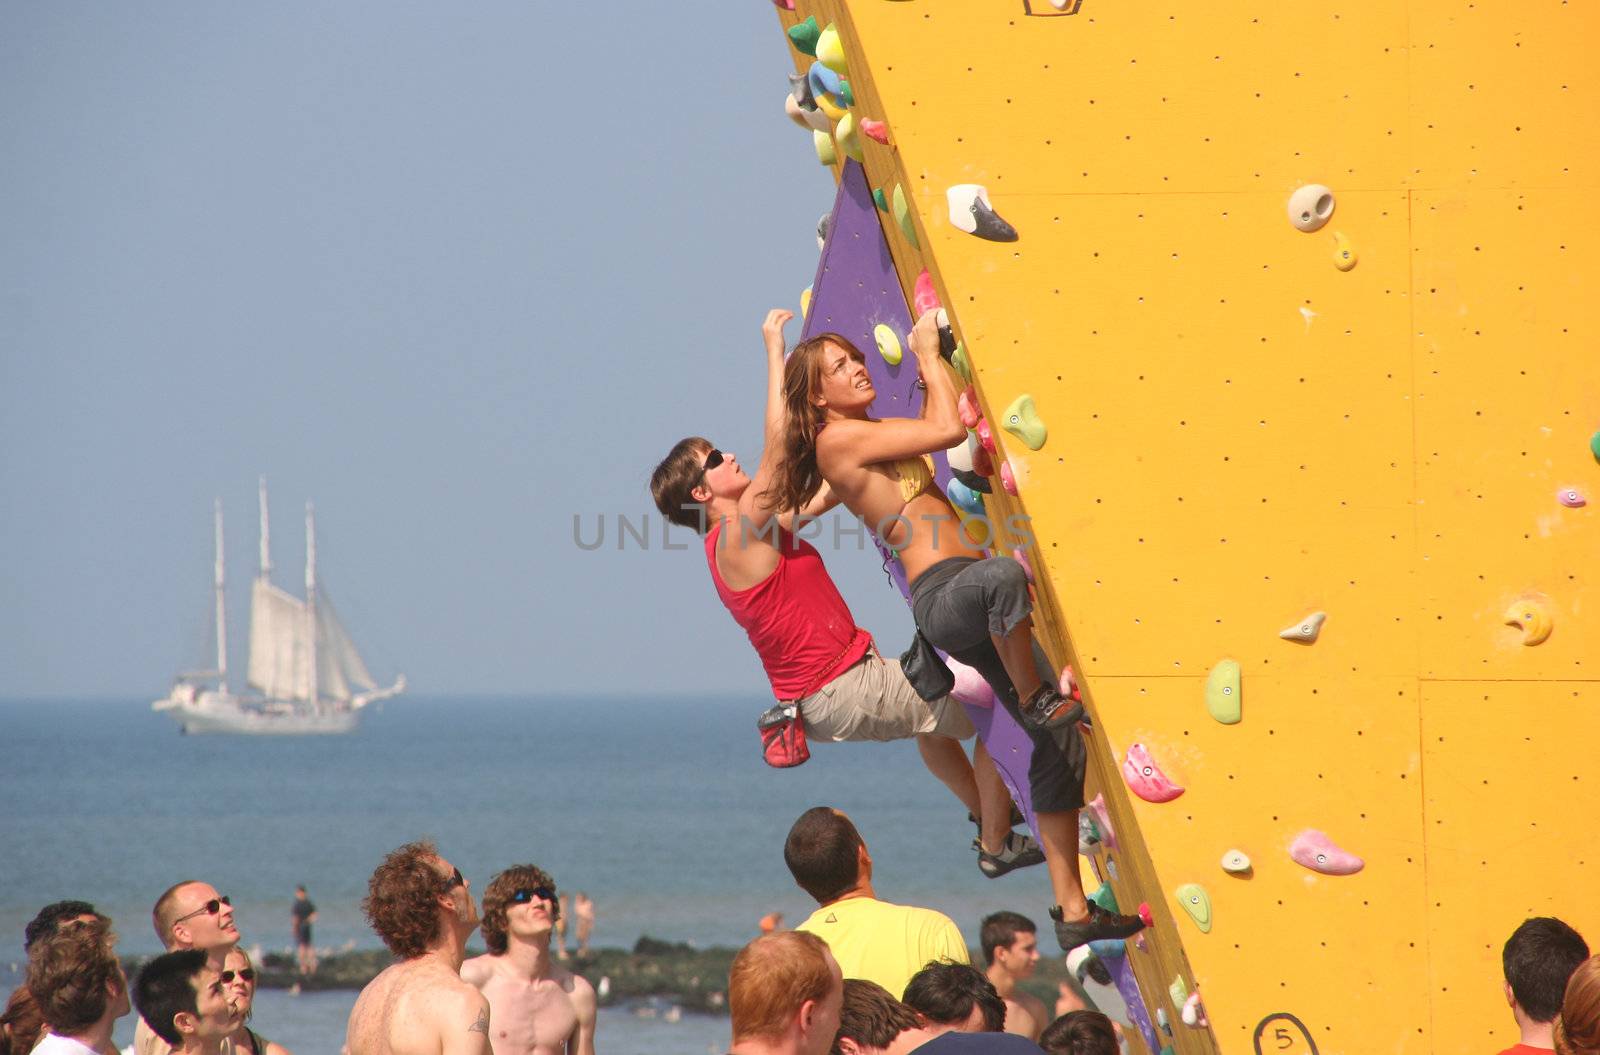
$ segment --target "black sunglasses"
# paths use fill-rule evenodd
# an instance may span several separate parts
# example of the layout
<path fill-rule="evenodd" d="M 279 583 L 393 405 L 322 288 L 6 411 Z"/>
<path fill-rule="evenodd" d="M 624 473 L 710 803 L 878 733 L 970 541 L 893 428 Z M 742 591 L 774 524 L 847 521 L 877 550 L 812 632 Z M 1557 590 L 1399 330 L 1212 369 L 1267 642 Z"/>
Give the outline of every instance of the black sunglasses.
<path fill-rule="evenodd" d="M 246 982 L 254 982 L 257 974 L 253 968 L 245 968 L 237 971 L 231 970 L 225 970 L 221 972 L 221 981 L 225 984 L 231 983 L 236 976 Z"/>
<path fill-rule="evenodd" d="M 723 452 L 716 448 L 712 448 L 701 467 L 701 474 L 702 478 L 710 471 L 720 466 L 725 461 L 725 456 Z"/>
<path fill-rule="evenodd" d="M 518 889 L 513 892 L 511 902 L 517 904 L 525 904 L 537 899 L 555 904 L 557 899 L 555 891 L 544 885 L 529 889 Z"/>
<path fill-rule="evenodd" d="M 203 914 L 210 915 L 217 915 L 220 911 L 221 907 L 225 905 L 231 906 L 231 900 L 227 895 L 208 900 L 200 908 L 173 921 L 175 924 Z"/>
<path fill-rule="evenodd" d="M 458 886 L 465 886 L 466 882 L 458 867 L 455 867 L 451 876 L 444 883 L 444 890 L 447 892 Z"/>

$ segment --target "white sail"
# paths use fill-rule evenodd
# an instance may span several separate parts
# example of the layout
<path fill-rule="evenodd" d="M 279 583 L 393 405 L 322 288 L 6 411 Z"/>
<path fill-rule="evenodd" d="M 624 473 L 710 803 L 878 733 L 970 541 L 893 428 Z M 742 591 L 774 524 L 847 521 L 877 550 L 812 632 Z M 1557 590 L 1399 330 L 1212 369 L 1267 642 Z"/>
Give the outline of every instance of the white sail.
<path fill-rule="evenodd" d="M 309 647 L 305 606 L 303 602 L 275 586 L 264 578 L 257 578 L 253 587 L 248 680 L 252 687 L 272 698 L 303 701 L 307 699 L 309 686 Z"/>
<path fill-rule="evenodd" d="M 323 698 L 341 701 L 349 700 L 356 692 L 367 692 L 376 689 L 376 684 L 336 613 L 326 592 L 318 590 L 316 612 L 318 630 L 317 651 L 319 691 Z"/>

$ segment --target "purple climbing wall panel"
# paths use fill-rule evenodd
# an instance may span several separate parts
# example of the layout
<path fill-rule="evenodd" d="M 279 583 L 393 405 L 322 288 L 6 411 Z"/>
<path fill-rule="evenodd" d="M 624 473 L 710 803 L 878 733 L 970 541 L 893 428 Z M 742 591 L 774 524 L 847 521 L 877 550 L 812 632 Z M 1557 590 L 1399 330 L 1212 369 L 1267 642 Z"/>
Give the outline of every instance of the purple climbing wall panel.
<path fill-rule="evenodd" d="M 813 283 L 810 308 L 802 330 L 802 338 L 833 331 L 850 339 L 864 353 L 876 392 L 871 411 L 877 417 L 915 417 L 921 410 L 921 390 L 915 387 L 919 370 L 907 346 L 901 364 L 890 366 L 877 351 L 873 330 L 879 323 L 890 327 L 906 347 L 913 321 L 861 165 L 849 160 L 844 168 L 819 266 Z M 1030 827 L 1035 830 L 1027 779 L 1032 743 L 1003 707 L 984 708 L 967 705 L 966 710 Z M 881 546 L 888 571 L 903 595 L 910 597 L 903 569 Z M 951 476 L 942 452 L 933 456 L 939 487 L 947 486 Z M 885 650 L 894 655 L 901 649 L 890 643 Z"/>

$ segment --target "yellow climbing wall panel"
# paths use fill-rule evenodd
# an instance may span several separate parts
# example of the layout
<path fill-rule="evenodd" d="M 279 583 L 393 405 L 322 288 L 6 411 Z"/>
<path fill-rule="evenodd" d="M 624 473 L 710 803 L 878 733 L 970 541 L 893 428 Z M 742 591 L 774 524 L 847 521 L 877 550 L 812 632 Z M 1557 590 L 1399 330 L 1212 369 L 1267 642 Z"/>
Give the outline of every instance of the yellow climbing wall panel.
<path fill-rule="evenodd" d="M 1295 1015 L 1321 1053 L 1495 1051 L 1517 1039 L 1499 992 L 1501 943 L 1526 915 L 1559 914 L 1600 944 L 1587 860 L 1600 780 L 1584 762 L 1600 731 L 1600 617 L 1591 581 L 1600 547 L 1600 469 L 1587 444 L 1600 425 L 1600 229 L 1591 210 L 1600 177 L 1600 4 L 1545 0 L 1515 6 L 1448 0 L 1351 7 L 1235 1 L 1205 5 L 1010 0 L 799 0 L 782 25 L 810 15 L 839 27 L 859 117 L 886 121 L 890 144 L 861 143 L 870 184 L 904 191 L 916 240 L 884 224 L 905 288 L 927 267 L 969 352 L 990 421 L 1019 394 L 1031 393 L 1050 436 L 1038 452 L 995 430 L 1020 482 L 1019 498 L 993 497 L 990 511 L 1030 516 L 1042 623 L 1053 657 L 1076 667 L 1097 722 L 1089 790 L 1104 791 L 1118 829 L 1119 900 L 1152 902 L 1157 926 L 1133 961 L 1151 1015 L 1165 1007 L 1176 1052 L 1298 1051 L 1254 1035 L 1277 1012 Z M 950 223 L 945 188 L 979 182 L 1021 239 L 1005 244 L 972 237 Z M 1286 848 L 1300 831 L 1317 828 L 1367 862 L 1355 876 L 1320 875 L 1291 861 Z M 1134 798 L 1117 768 L 1135 742 L 1186 792 L 1167 804 Z M 1204 708 L 1205 675 L 1224 657 L 1242 666 L 1243 722 L 1222 726 Z M 1328 226 L 1303 234 L 1288 223 L 1287 197 L 1303 183 L 1327 184 L 1337 201 Z M 1201 988 L 1212 1028 L 1186 1029 L 1166 993 L 1174 974 Z M 1172 895 L 1185 882 L 1208 891 L 1214 926 L 1202 934 Z M 1532 648 L 1505 614 L 1532 599 L 1554 630 Z M 1329 616 L 1316 644 L 1281 641 L 1277 632 L 1317 609 Z M 1231 848 L 1251 856 L 1249 876 L 1226 875 L 1218 861 Z M 1570 488 L 1588 496 L 1582 509 L 1557 500 Z"/>

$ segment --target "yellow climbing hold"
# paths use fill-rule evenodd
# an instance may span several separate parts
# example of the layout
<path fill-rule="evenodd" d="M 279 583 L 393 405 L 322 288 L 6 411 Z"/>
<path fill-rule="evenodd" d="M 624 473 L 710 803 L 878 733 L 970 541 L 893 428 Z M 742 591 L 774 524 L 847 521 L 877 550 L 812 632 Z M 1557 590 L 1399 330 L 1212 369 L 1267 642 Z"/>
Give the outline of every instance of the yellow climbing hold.
<path fill-rule="evenodd" d="M 1348 239 L 1341 233 L 1335 231 L 1335 242 L 1334 265 L 1341 271 L 1348 271 L 1355 267 L 1358 259 L 1356 252 Z"/>
<path fill-rule="evenodd" d="M 833 138 L 828 132 L 816 131 L 813 134 L 815 148 L 819 162 L 824 165 L 831 166 L 837 161 L 837 155 Z"/>
<path fill-rule="evenodd" d="M 1507 625 L 1519 627 L 1524 632 L 1523 645 L 1535 646 L 1546 640 L 1553 630 L 1553 619 L 1548 601 L 1542 597 L 1530 596 L 1518 601 L 1505 611 L 1503 619 Z"/>
<path fill-rule="evenodd" d="M 859 162 L 863 160 L 863 156 L 854 115 L 847 110 L 840 119 L 834 133 L 838 149 L 850 158 Z"/>
<path fill-rule="evenodd" d="M 847 73 L 846 59 L 843 47 L 835 24 L 831 23 L 822 29 L 815 43 L 815 57 L 828 68 L 842 75 Z"/>
<path fill-rule="evenodd" d="M 900 340 L 892 328 L 885 324 L 879 324 L 874 327 L 873 333 L 877 348 L 885 361 L 891 365 L 898 365 L 902 362 L 903 352 Z"/>
<path fill-rule="evenodd" d="M 822 91 L 815 96 L 816 107 L 831 121 L 838 121 L 848 112 L 846 106 L 842 104 L 842 100 L 838 97 Z"/>
<path fill-rule="evenodd" d="M 1017 397 L 1004 411 L 1000 423 L 1006 431 L 1018 437 L 1032 450 L 1039 450 L 1045 443 L 1047 436 L 1047 429 L 1038 414 L 1030 395 L 1024 394 Z"/>
<path fill-rule="evenodd" d="M 964 381 L 969 384 L 972 382 L 972 371 L 963 343 L 958 341 L 950 359 L 952 365 Z"/>
<path fill-rule="evenodd" d="M 800 312 L 803 321 L 808 315 L 812 297 L 812 287 L 808 286 L 802 290 L 799 298 Z"/>
<path fill-rule="evenodd" d="M 920 245 L 911 216 L 908 203 L 902 185 L 897 183 L 894 188 L 892 195 L 892 212 L 904 236 L 913 248 L 920 249 Z"/>

